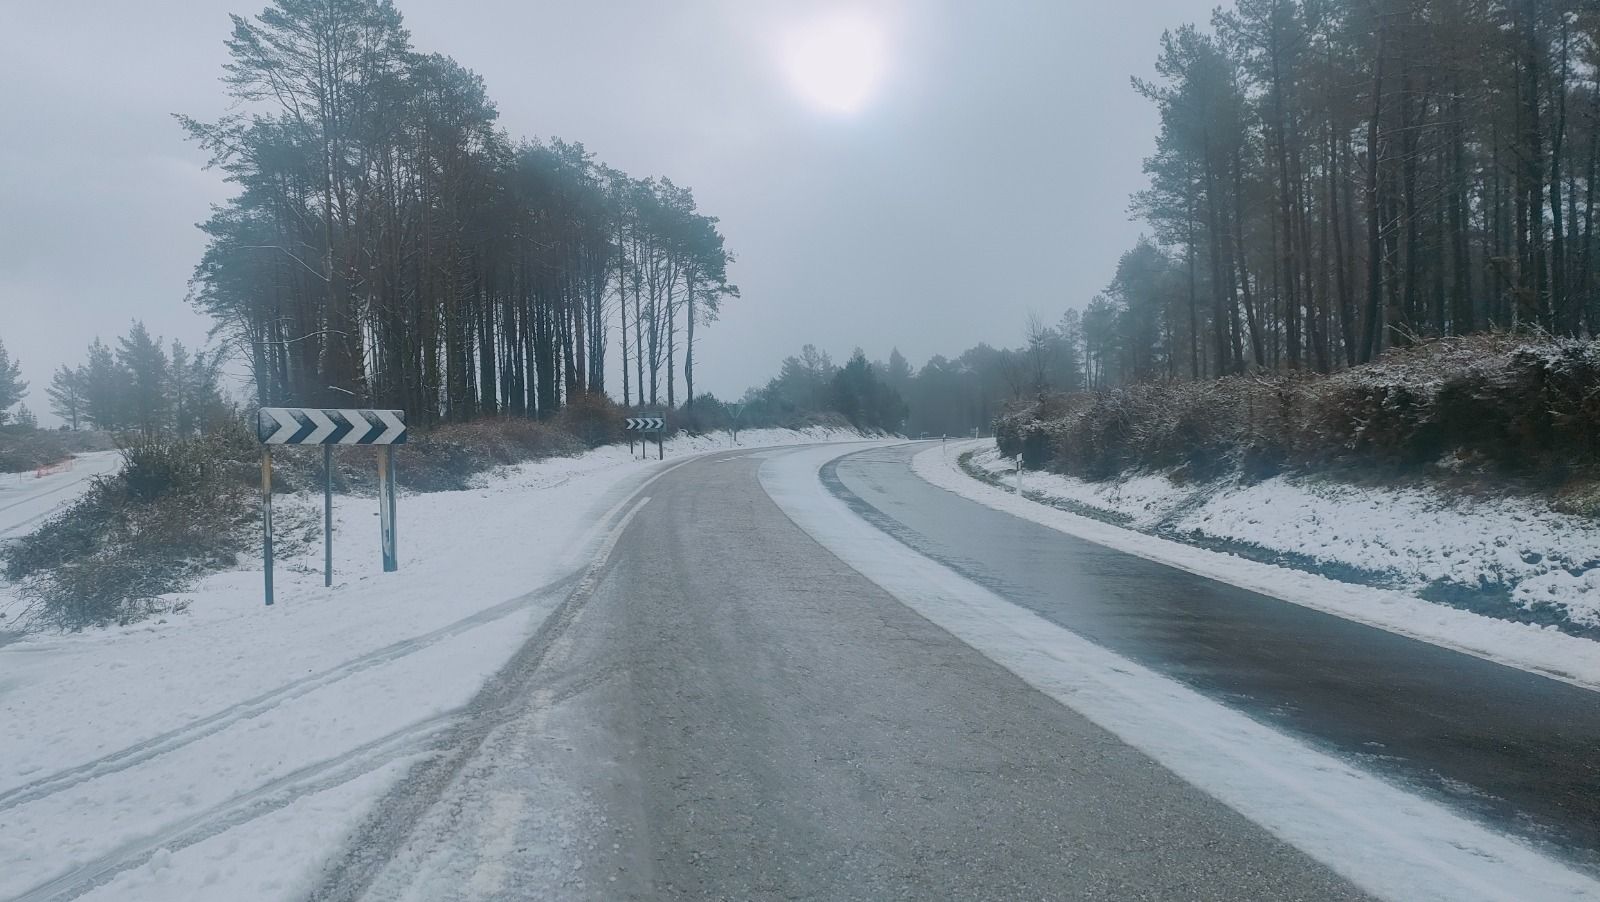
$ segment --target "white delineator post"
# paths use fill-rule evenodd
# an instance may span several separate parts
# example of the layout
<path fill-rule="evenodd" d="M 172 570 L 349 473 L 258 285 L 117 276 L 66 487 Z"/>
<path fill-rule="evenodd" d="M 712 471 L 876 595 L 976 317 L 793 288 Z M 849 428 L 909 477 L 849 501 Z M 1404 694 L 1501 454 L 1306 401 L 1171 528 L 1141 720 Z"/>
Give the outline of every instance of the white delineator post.
<path fill-rule="evenodd" d="M 1023 494 L 1023 481 L 1022 477 L 1023 467 L 1023 458 L 1020 453 L 1016 458 L 1015 473 L 1015 493 L 1019 495 Z"/>

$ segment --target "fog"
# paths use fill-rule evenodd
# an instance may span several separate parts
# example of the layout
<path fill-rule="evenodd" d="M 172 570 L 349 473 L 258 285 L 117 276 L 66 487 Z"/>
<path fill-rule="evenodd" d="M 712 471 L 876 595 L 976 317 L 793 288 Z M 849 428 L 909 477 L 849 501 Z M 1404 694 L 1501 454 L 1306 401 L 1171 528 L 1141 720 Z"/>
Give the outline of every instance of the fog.
<path fill-rule="evenodd" d="M 721 218 L 743 297 L 727 303 L 722 320 L 700 334 L 697 387 L 728 396 L 768 377 L 782 356 L 810 341 L 839 357 L 859 345 L 877 359 L 896 346 L 917 365 L 934 353 L 954 354 L 975 343 L 1015 344 L 1030 310 L 1050 321 L 1104 287 L 1119 255 L 1141 232 L 1125 212 L 1156 130 L 1154 109 L 1131 92 L 1130 75 L 1149 75 L 1162 29 L 1206 17 L 1209 4 L 1197 0 L 1118 4 L 1052 2 L 840 4 L 880 25 L 881 57 L 867 87 L 847 111 L 819 104 L 785 67 L 786 44 L 817 7 L 713 0 L 691 3 L 549 3 L 400 0 L 416 48 L 448 54 L 484 76 L 508 133 L 582 141 L 600 159 L 638 176 L 664 175 L 693 188 L 702 210 Z M 212 118 L 227 112 L 219 76 L 230 12 L 254 14 L 260 6 L 232 0 L 182 0 L 140 5 L 65 0 L 50 4 L 10 4 L 0 42 L 0 208 L 0 336 L 33 384 L 28 405 L 49 423 L 43 389 L 57 364 L 78 362 L 95 335 L 111 340 L 138 317 L 155 333 L 200 345 L 211 325 L 186 303 L 187 280 L 204 244 L 195 226 L 231 189 L 184 138 L 170 113 Z M 234 390 L 243 389 L 247 371 L 238 361 L 229 367 Z"/>

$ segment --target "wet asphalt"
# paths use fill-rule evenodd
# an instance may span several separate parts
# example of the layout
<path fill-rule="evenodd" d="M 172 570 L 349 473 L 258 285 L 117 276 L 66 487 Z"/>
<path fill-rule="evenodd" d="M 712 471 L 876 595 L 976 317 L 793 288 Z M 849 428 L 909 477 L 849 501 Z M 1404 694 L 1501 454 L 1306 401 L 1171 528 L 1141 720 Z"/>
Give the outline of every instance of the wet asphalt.
<path fill-rule="evenodd" d="M 1592 872 L 1600 869 L 1600 693 L 1386 632 L 1089 543 L 967 500 L 915 477 L 909 459 L 929 446 L 920 444 L 879 449 L 844 457 L 823 469 L 823 483 L 860 515 L 919 552 L 1047 619 L 1255 717 L 1445 802 Z"/>
<path fill-rule="evenodd" d="M 476 717 L 498 724 L 455 755 L 448 779 L 407 781 L 379 811 L 392 811 L 355 840 L 351 860 L 384 864 L 336 871 L 315 898 L 420 899 L 815 899 L 1336 900 L 1365 898 L 1349 883 L 925 620 L 822 548 L 784 515 L 758 484 L 759 455 L 695 459 L 656 481 L 590 595 L 565 604 L 559 622 L 540 631 L 539 653 L 500 678 L 522 688 L 490 698 Z"/>
<path fill-rule="evenodd" d="M 760 487 L 758 470 L 768 451 L 695 458 L 659 478 L 614 547 L 468 710 L 460 733 L 385 798 L 311 897 L 320 900 L 725 899 L 1331 900 L 1365 898 L 1349 883 L 935 626 L 850 568 L 792 523 Z M 1593 692 L 1343 620 L 1094 545 L 974 503 L 915 478 L 909 460 L 924 444 L 849 453 L 822 470 L 823 485 L 888 534 L 1017 604 L 1246 713 L 1592 869 L 1600 839 L 1600 711 Z"/>

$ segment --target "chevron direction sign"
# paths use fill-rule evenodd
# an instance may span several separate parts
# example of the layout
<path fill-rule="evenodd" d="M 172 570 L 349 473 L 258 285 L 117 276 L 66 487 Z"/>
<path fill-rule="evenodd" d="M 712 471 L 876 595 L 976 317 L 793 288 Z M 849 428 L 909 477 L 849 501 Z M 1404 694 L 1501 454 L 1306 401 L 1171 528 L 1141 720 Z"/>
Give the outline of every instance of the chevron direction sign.
<path fill-rule="evenodd" d="M 380 540 L 383 570 L 391 573 L 399 567 L 396 546 L 395 484 L 392 446 L 407 442 L 405 415 L 403 410 L 286 408 L 263 407 L 259 412 L 257 428 L 261 451 L 264 588 L 266 605 L 273 605 L 272 447 L 282 445 L 319 445 L 323 447 L 324 495 L 324 547 L 325 587 L 333 585 L 333 450 L 335 446 L 375 446 L 377 463 Z"/>
<path fill-rule="evenodd" d="M 664 430 L 664 418 L 656 416 L 657 417 L 628 417 L 625 421 L 627 430 L 631 431 L 652 432 L 658 432 Z"/>
<path fill-rule="evenodd" d="M 357 409 L 274 408 L 260 408 L 258 424 L 258 438 L 265 445 L 388 445 L 405 443 L 407 439 L 404 410 Z"/>

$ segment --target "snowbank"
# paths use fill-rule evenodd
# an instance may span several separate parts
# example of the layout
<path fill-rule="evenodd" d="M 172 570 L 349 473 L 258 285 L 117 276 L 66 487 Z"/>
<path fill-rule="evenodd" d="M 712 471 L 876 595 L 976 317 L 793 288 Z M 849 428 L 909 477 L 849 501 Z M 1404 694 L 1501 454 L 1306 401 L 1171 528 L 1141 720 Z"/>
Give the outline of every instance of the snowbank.
<path fill-rule="evenodd" d="M 912 463 L 917 474 L 932 483 L 989 506 L 1096 543 L 1280 599 L 1592 689 L 1600 690 L 1600 659 L 1594 640 L 1568 635 L 1552 627 L 1496 619 L 1426 600 L 1404 591 L 1355 584 L 1304 571 L 1181 543 L 1136 528 L 1174 517 L 1187 518 L 1203 515 L 1204 505 L 1185 507 L 1192 500 L 1144 488 L 1129 495 L 1139 502 L 1130 502 L 1111 485 L 1097 486 L 1037 472 L 1023 473 L 1024 498 L 971 476 L 960 468 L 958 460 L 968 450 L 982 453 L 993 446 L 988 441 L 969 441 L 917 454 Z M 1095 515 L 1090 517 L 1032 499 L 1057 497 Z M 1341 523 L 1367 515 L 1351 510 L 1338 518 Z M 1259 510 L 1253 511 L 1258 519 L 1279 515 Z M 986 459 L 990 469 L 1001 467 L 995 458 Z"/>
<path fill-rule="evenodd" d="M 636 491 L 690 454 L 730 448 L 727 434 L 669 440 L 665 463 L 636 458 L 623 446 L 498 470 L 467 491 L 401 495 L 398 507 L 399 573 L 380 572 L 375 500 L 344 495 L 335 498 L 335 585 L 322 586 L 319 515 L 278 561 L 275 607 L 262 605 L 260 566 L 212 575 L 171 600 L 188 602 L 187 613 L 129 627 L 62 635 L 33 635 L 0 648 L 0 898 L 34 900 L 64 894 L 123 900 L 297 898 L 363 813 L 452 722 L 454 715 L 562 600 L 571 577 L 602 550 Z M 837 430 L 741 432 L 741 447 L 860 439 Z M 284 498 L 281 508 L 320 512 L 320 497 Z"/>
<path fill-rule="evenodd" d="M 1096 482 L 1045 472 L 1026 472 L 1024 480 L 1026 495 L 1050 503 L 1061 503 L 1139 530 L 1206 545 L 1264 550 L 1317 570 L 1360 573 L 1367 581 L 1410 593 L 1483 593 L 1478 611 L 1493 614 L 1490 598 L 1504 602 L 1503 615 L 1540 621 L 1563 620 L 1577 627 L 1600 627 L 1600 522 L 1555 511 L 1539 500 L 1515 497 L 1463 499 L 1425 488 L 1372 488 L 1307 477 L 1279 476 L 1249 484 L 1230 478 L 1209 483 L 1177 485 L 1160 473 Z M 1010 483 L 1012 464 L 992 448 L 972 454 L 971 464 Z"/>

